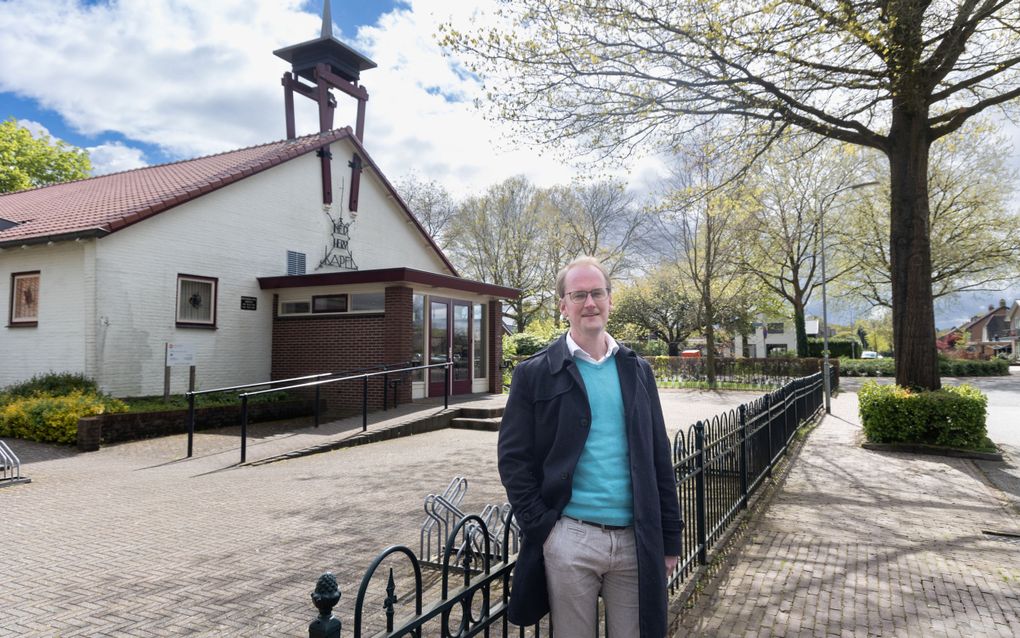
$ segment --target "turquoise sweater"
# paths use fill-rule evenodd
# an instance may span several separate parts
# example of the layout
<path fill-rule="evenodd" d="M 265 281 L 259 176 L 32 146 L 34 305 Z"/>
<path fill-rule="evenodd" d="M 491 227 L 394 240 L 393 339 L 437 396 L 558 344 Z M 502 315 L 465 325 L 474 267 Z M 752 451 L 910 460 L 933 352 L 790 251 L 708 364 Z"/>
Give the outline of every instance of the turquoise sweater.
<path fill-rule="evenodd" d="M 563 513 L 577 519 L 613 525 L 631 525 L 633 521 L 633 502 L 629 462 L 629 455 L 624 416 L 624 407 L 615 356 L 598 364 L 574 358 L 585 385 L 592 414 L 589 434 L 573 475 L 571 499 Z"/>

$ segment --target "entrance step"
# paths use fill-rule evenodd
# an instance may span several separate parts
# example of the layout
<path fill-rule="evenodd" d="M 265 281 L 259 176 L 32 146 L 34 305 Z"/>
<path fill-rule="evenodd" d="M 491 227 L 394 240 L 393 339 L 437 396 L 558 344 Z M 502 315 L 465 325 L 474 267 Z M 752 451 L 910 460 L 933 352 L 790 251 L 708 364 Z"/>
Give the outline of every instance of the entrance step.
<path fill-rule="evenodd" d="M 472 419 L 488 419 L 502 417 L 505 409 L 502 405 L 497 407 L 460 407 L 460 417 Z"/>
<path fill-rule="evenodd" d="M 450 427 L 456 429 L 464 429 L 495 432 L 499 430 L 501 419 L 501 415 L 496 417 L 460 417 L 452 419 L 450 423 Z"/>

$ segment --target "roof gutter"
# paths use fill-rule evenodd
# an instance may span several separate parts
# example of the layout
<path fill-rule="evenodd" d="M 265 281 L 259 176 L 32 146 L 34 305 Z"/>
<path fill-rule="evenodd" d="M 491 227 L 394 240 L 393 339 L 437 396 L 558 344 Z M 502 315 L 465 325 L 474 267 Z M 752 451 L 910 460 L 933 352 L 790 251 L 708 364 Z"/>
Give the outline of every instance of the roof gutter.
<path fill-rule="evenodd" d="M 50 244 L 57 242 L 86 239 L 98 238 L 110 234 L 110 231 L 102 228 L 93 228 L 84 230 L 67 233 L 53 235 L 39 236 L 17 239 L 4 240 L 0 237 L 0 249 L 6 249 L 18 247 L 25 247 L 33 245 Z"/>

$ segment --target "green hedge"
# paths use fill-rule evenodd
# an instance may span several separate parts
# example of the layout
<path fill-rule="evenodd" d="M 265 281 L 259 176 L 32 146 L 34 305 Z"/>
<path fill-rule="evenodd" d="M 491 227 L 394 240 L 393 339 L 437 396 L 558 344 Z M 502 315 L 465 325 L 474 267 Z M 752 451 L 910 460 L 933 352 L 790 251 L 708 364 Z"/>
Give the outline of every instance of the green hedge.
<path fill-rule="evenodd" d="M 994 359 L 990 361 L 957 359 L 939 356 L 939 370 L 940 376 L 960 377 L 983 376 L 1004 376 L 1009 374 L 1009 365 L 1007 361 L 1000 359 Z M 881 376 L 895 376 L 895 360 L 890 358 L 865 360 L 840 358 L 840 374 L 847 377 L 860 376 L 876 377 Z"/>
<path fill-rule="evenodd" d="M 937 391 L 914 392 L 895 385 L 879 385 L 873 382 L 864 383 L 858 394 L 860 415 L 864 431 L 869 441 L 877 443 L 906 443 L 936 445 L 956 448 L 975 449 L 982 447 L 987 436 L 986 425 L 987 397 L 974 387 L 966 385 L 947 387 Z"/>
<path fill-rule="evenodd" d="M 0 404 L 0 436 L 4 436 L 44 442 L 65 443 L 72 443 L 76 442 L 78 418 L 106 413 L 124 412 L 128 407 L 121 401 L 95 393 L 75 390 L 61 396 L 39 395 L 28 397 L 7 397 L 4 404 Z"/>
<path fill-rule="evenodd" d="M 868 377 L 891 376 L 895 376 L 895 363 L 894 359 L 858 359 L 840 358 L 840 375 L 846 377 L 868 376 Z"/>
<path fill-rule="evenodd" d="M 857 342 L 846 339 L 835 339 L 829 338 L 829 345 L 830 357 L 850 357 L 861 352 L 861 347 Z M 822 358 L 824 355 L 824 339 L 812 338 L 808 340 L 808 357 L 817 358 Z"/>

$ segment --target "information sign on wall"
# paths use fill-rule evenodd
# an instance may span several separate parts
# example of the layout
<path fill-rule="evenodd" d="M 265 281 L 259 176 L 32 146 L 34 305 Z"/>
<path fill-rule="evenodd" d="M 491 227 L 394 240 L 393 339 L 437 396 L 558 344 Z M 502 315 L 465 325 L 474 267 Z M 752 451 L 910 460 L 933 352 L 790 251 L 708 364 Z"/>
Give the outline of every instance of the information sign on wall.
<path fill-rule="evenodd" d="M 185 366 L 191 366 L 195 365 L 195 352 L 193 346 L 189 344 L 171 343 L 166 343 L 166 367 Z"/>
<path fill-rule="evenodd" d="M 257 309 L 257 297 L 243 296 L 241 298 L 240 306 L 241 310 L 249 310 L 253 311 Z"/>

